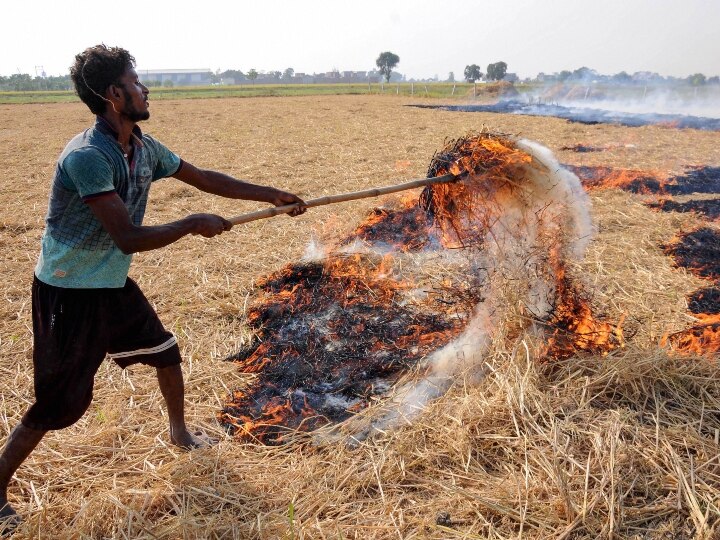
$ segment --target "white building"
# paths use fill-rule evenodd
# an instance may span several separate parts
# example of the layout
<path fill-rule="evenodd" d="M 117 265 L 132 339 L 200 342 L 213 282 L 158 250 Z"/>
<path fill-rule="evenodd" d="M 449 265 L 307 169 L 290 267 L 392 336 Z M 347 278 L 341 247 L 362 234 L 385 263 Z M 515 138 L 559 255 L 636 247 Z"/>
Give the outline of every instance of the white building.
<path fill-rule="evenodd" d="M 152 70 L 145 70 L 137 69 L 137 71 L 140 81 L 144 83 L 150 82 L 155 83 L 159 82 L 162 85 L 169 81 L 175 86 L 201 86 L 211 84 L 212 69 L 174 69 Z"/>

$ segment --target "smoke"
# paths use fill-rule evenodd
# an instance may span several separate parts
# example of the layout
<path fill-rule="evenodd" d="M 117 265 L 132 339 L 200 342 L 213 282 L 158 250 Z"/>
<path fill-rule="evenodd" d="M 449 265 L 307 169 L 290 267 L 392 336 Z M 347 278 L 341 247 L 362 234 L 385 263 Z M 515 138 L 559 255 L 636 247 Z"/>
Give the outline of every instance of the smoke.
<path fill-rule="evenodd" d="M 562 118 L 572 122 L 591 124 L 606 123 L 634 127 L 649 125 L 660 125 L 682 129 L 688 128 L 710 131 L 720 131 L 720 85 L 715 84 L 702 87 L 681 86 L 657 89 L 644 87 L 590 83 L 586 85 L 573 85 L 557 84 L 545 86 L 532 92 L 521 95 L 505 96 L 495 103 L 489 104 L 438 105 L 416 104 L 410 106 L 415 107 L 467 112 L 485 112 Z"/>
<path fill-rule="evenodd" d="M 561 167 L 550 151 L 534 142 L 522 140 L 516 143 L 517 147 L 531 156 L 532 160 L 519 170 L 517 179 L 520 189 L 500 180 L 482 195 L 486 204 L 476 210 L 481 214 L 479 222 L 491 224 L 483 230 L 481 247 L 453 251 L 448 257 L 467 257 L 467 267 L 478 273 L 475 277 L 483 286 L 483 301 L 479 304 L 463 333 L 456 339 L 427 357 L 421 378 L 411 378 L 398 386 L 393 397 L 385 406 L 381 415 L 351 435 L 350 444 L 359 442 L 377 431 L 381 432 L 410 421 L 421 412 L 428 402 L 444 394 L 456 379 L 464 375 L 478 381 L 485 374 L 484 359 L 510 309 L 515 309 L 519 302 L 527 313 L 528 326 L 536 319 L 543 319 L 550 314 L 556 295 L 558 261 L 581 260 L 593 234 L 589 200 L 577 177 Z M 477 226 L 477 222 L 468 217 L 463 225 L 470 230 Z M 512 299 L 507 298 L 508 283 L 512 283 Z M 482 183 L 487 188 L 487 177 Z"/>
<path fill-rule="evenodd" d="M 549 84 L 522 96 L 526 104 L 557 105 L 568 108 L 581 109 L 591 109 L 636 115 L 675 115 L 690 116 L 714 119 L 720 119 L 720 86 L 709 85 L 704 87 L 676 86 L 664 87 L 635 85 L 631 86 L 605 83 L 598 85 L 590 81 L 583 81 L 572 84 Z"/>

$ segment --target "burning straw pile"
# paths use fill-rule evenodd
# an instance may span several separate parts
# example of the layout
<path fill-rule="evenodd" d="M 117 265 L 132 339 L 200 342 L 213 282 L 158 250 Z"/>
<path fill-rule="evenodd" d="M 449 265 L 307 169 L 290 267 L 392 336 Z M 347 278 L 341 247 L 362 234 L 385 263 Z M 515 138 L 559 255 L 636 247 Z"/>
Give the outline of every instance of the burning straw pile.
<path fill-rule="evenodd" d="M 411 200 L 392 208 L 376 208 L 351 236 L 313 260 L 289 266 L 257 283 L 264 294 L 249 311 L 248 322 L 257 335 L 257 344 L 232 356 L 241 371 L 255 376 L 249 388 L 235 389 L 219 419 L 239 437 L 279 444 L 292 434 L 343 421 L 377 402 L 381 405 L 341 426 L 355 443 L 370 434 L 412 419 L 430 400 L 443 394 L 462 373 L 481 378 L 484 355 L 495 339 L 513 341 L 529 331 L 539 343 L 539 356 L 547 361 L 563 359 L 581 352 L 603 353 L 623 345 L 621 327 L 595 319 L 588 300 L 568 272 L 568 265 L 582 257 L 591 235 L 589 203 L 576 177 L 560 167 L 548 151 L 532 143 L 482 131 L 450 142 L 432 158 L 427 176 L 462 175 L 460 181 L 425 188 L 418 204 Z"/>

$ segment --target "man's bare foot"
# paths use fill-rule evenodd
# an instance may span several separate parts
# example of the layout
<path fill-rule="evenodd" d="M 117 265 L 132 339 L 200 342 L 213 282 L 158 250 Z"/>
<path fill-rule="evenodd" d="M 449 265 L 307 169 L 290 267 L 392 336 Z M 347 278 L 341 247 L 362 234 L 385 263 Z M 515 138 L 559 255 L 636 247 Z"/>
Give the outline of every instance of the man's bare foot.
<path fill-rule="evenodd" d="M 21 518 L 7 501 L 0 501 L 0 538 L 4 538 L 13 534 L 17 528 L 22 522 Z"/>
<path fill-rule="evenodd" d="M 208 448 L 217 444 L 218 440 L 210 437 L 202 431 L 189 432 L 187 429 L 176 434 L 171 431 L 171 440 L 172 444 L 184 449 L 190 450 L 204 448 Z"/>

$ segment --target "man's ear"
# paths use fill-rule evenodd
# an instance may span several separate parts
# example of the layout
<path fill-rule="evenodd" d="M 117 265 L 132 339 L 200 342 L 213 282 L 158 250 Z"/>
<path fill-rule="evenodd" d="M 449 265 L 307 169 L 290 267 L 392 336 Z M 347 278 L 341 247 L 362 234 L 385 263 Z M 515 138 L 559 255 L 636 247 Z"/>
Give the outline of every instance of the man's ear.
<path fill-rule="evenodd" d="M 118 85 L 112 84 L 107 87 L 107 89 L 106 93 L 107 97 L 111 99 L 120 100 L 122 96 L 121 90 Z"/>

